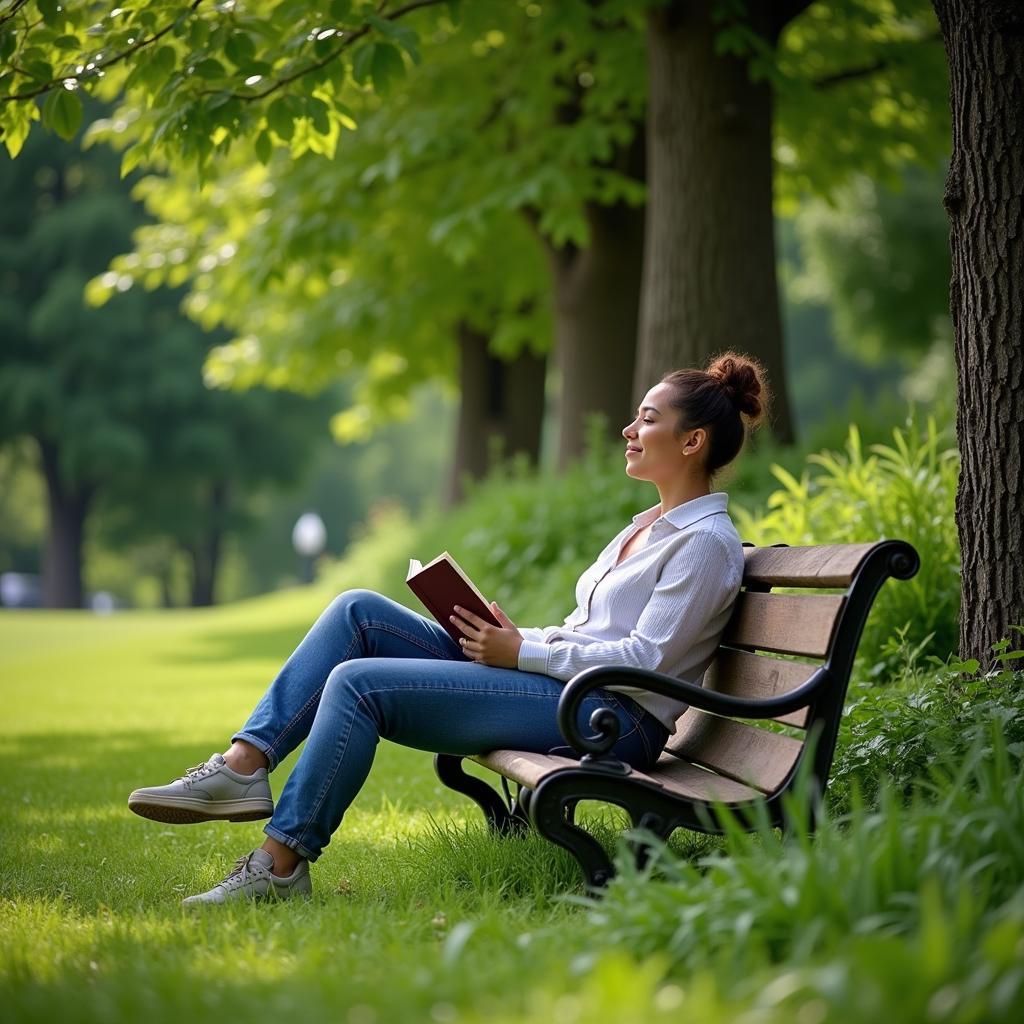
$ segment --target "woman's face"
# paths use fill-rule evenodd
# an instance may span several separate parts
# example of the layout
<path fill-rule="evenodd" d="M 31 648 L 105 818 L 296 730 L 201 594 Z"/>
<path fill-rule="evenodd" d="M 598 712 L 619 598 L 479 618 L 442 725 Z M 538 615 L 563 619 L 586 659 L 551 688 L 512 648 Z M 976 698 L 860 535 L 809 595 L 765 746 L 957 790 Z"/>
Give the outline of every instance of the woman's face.
<path fill-rule="evenodd" d="M 704 429 L 686 431 L 676 436 L 675 429 L 678 419 L 678 412 L 670 406 L 671 384 L 660 383 L 647 392 L 633 421 L 622 430 L 622 435 L 626 440 L 626 473 L 631 477 L 656 483 L 667 481 L 683 472 L 686 465 L 702 446 L 705 433 Z"/>

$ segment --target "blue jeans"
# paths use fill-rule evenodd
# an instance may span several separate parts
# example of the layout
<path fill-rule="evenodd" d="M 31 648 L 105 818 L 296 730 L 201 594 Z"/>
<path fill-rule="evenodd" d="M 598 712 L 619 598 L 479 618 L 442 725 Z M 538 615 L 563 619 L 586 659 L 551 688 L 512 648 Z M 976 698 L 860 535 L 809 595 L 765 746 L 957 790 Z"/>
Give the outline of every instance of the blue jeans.
<path fill-rule="evenodd" d="M 271 770 L 305 739 L 306 743 L 264 832 L 314 862 L 321 854 L 366 779 L 380 738 L 432 752 L 470 755 L 503 748 L 545 753 L 566 743 L 556 724 L 556 708 L 564 683 L 550 676 L 482 665 L 471 661 L 438 624 L 383 596 L 367 590 L 351 590 L 340 595 L 327 607 L 280 671 L 241 730 L 233 736 L 264 751 Z M 668 736 L 664 726 L 627 696 L 597 690 L 582 703 L 580 720 L 584 725 L 597 707 L 611 707 L 619 717 L 621 733 L 613 755 L 643 771 L 655 762 Z"/>

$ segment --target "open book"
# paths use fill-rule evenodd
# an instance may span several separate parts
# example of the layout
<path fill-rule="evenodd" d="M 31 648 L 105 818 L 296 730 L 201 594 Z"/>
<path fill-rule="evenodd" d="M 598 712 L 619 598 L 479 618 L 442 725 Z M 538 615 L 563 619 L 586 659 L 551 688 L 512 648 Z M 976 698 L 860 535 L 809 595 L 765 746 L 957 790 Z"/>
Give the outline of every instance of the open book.
<path fill-rule="evenodd" d="M 486 599 L 448 552 L 444 551 L 424 567 L 416 558 L 410 560 L 406 582 L 419 599 L 457 644 L 464 635 L 449 619 L 456 604 L 467 609 L 492 625 L 500 626 Z"/>

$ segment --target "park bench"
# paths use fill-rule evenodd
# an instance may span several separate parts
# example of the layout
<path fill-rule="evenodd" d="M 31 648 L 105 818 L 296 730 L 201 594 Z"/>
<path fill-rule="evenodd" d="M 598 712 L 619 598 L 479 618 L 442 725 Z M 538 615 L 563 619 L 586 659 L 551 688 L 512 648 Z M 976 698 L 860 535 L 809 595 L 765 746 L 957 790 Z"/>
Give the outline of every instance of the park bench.
<path fill-rule="evenodd" d="M 461 755 L 436 754 L 435 769 L 442 782 L 479 803 L 492 830 L 509 833 L 530 824 L 548 839 L 570 851 L 582 868 L 588 889 L 600 890 L 613 876 L 613 865 L 600 843 L 575 822 L 575 806 L 582 800 L 605 801 L 624 808 L 635 827 L 665 840 L 678 827 L 713 833 L 723 831 L 723 813 L 752 829 L 760 820 L 785 828 L 793 792 L 803 794 L 803 823 L 813 825 L 814 809 L 826 788 L 850 675 L 865 620 L 878 591 L 887 578 L 910 579 L 921 564 L 915 548 L 903 541 L 888 540 L 870 544 L 746 547 L 743 584 L 721 644 L 700 686 L 657 673 L 623 667 L 599 667 L 581 672 L 565 685 L 557 711 L 560 730 L 579 758 L 498 749 L 471 759 L 503 777 L 505 800 L 485 780 L 465 772 Z M 591 715 L 589 736 L 577 726 L 579 704 L 592 690 L 609 685 L 626 685 L 673 697 L 689 705 L 655 766 L 646 773 L 631 769 L 608 754 L 618 737 L 618 720 L 609 708 Z M 641 864 L 649 851 L 641 840 L 632 844 Z M 513 800 L 507 781 L 519 784 Z"/>

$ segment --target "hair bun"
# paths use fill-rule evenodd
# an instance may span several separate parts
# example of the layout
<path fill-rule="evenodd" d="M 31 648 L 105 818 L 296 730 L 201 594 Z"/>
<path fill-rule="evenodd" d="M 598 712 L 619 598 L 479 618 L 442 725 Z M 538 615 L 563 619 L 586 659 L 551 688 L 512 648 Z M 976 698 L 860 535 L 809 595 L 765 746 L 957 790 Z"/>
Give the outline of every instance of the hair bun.
<path fill-rule="evenodd" d="M 755 420 L 759 419 L 762 413 L 764 404 L 762 397 L 766 390 L 761 367 L 750 359 L 732 352 L 728 352 L 716 358 L 708 367 L 707 373 L 718 380 L 726 394 L 740 413 L 744 414 Z"/>

